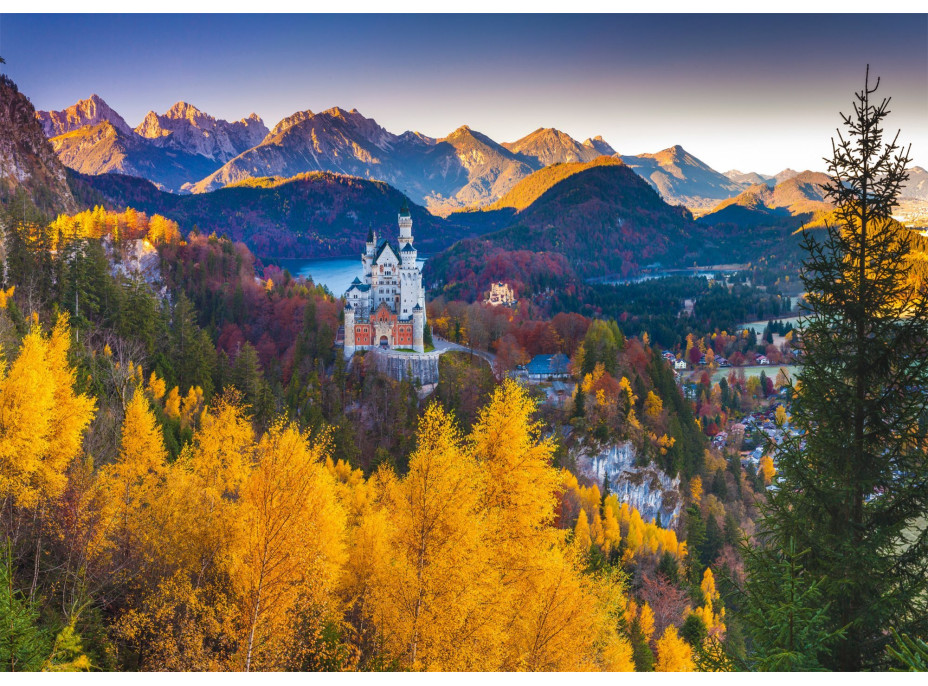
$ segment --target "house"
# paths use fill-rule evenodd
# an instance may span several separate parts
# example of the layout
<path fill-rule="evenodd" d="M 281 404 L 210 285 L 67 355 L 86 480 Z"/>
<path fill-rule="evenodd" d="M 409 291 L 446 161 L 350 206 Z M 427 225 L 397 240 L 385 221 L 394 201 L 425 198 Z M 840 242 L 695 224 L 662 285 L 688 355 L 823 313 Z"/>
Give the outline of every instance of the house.
<path fill-rule="evenodd" d="M 756 364 L 761 365 L 769 365 L 770 363 L 769 359 L 764 355 L 757 355 L 755 359 Z"/>
<path fill-rule="evenodd" d="M 676 370 L 687 370 L 687 364 L 685 360 L 681 359 L 679 360 L 675 360 L 672 367 Z"/>
<path fill-rule="evenodd" d="M 565 379 L 569 377 L 568 368 L 568 358 L 564 355 L 560 353 L 553 355 L 536 355 L 526 366 L 527 374 L 530 381 L 541 381 L 555 379 Z"/>

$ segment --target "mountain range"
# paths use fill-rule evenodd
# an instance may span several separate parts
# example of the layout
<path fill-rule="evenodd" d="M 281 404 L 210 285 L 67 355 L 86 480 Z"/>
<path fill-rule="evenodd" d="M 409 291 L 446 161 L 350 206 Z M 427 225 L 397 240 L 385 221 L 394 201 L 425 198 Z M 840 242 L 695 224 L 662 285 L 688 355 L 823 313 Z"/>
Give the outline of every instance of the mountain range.
<path fill-rule="evenodd" d="M 98 96 L 58 112 L 37 112 L 5 76 L 0 86 L 0 197 L 5 202 L 21 188 L 47 215 L 99 204 L 114 209 L 134 208 L 174 219 L 186 230 L 223 234 L 246 243 L 261 257 L 315 257 L 357 254 L 370 225 L 386 236 L 394 235 L 396 209 L 409 199 L 421 251 L 435 255 L 428 263 L 429 279 L 470 289 L 488 279 L 505 278 L 507 269 L 536 290 L 576 280 L 610 274 L 633 276 L 642 265 L 658 261 L 666 266 L 728 260 L 793 259 L 795 228 L 830 211 L 820 187 L 829 179 L 821 173 L 785 170 L 774 177 L 734 170 L 722 175 L 677 145 L 655 154 L 620 156 L 599 136 L 580 143 L 556 129 L 538 129 L 516 142 L 501 144 L 464 125 L 440 140 L 411 131 L 396 136 L 354 110 L 300 111 L 268 130 L 255 114 L 233 123 L 216 119 L 184 102 L 161 114 L 149 113 L 134 130 Z M 926 193 L 926 171 L 915 167 L 907 191 Z M 697 205 L 703 215 L 697 221 L 681 202 Z"/>
<path fill-rule="evenodd" d="M 185 185 L 210 174 L 224 163 L 261 142 L 270 133 L 259 116 L 252 114 L 236 123 L 217 119 L 184 102 L 178 102 L 162 115 L 150 111 L 139 126 L 134 129 L 100 97 L 95 94 L 62 111 L 38 111 L 36 116 L 62 162 L 71 169 L 87 174 L 119 173 L 146 178 L 165 190 L 182 191 Z"/>
<path fill-rule="evenodd" d="M 806 170 L 774 185 L 769 182 L 755 184 L 735 197 L 721 202 L 710 212 L 700 217 L 699 222 L 706 224 L 716 224 L 729 223 L 744 227 L 756 227 L 786 218 L 793 218 L 796 226 L 821 218 L 833 209 L 833 205 L 826 199 L 823 187 L 831 181 L 826 174 Z"/>
<path fill-rule="evenodd" d="M 203 193 L 247 179 L 270 176 L 289 177 L 312 171 L 327 171 L 387 182 L 438 215 L 445 216 L 456 210 L 492 205 L 527 176 L 553 163 L 591 162 L 602 155 L 618 157 L 656 189 L 665 201 L 704 211 L 757 183 L 781 181 L 797 172 L 788 169 L 775 176 L 737 172 L 719 173 L 678 145 L 657 152 L 622 156 L 599 135 L 581 142 L 554 128 L 539 128 L 517 141 L 500 144 L 465 124 L 441 139 L 410 131 L 395 135 L 357 111 L 334 107 L 323 112 L 297 111 L 269 130 L 255 113 L 234 123 L 215 118 L 182 101 L 161 115 L 151 111 L 134 130 L 96 94 L 62 111 L 36 113 L 63 164 L 84 174 L 119 173 L 145 178 L 167 191 Z"/>

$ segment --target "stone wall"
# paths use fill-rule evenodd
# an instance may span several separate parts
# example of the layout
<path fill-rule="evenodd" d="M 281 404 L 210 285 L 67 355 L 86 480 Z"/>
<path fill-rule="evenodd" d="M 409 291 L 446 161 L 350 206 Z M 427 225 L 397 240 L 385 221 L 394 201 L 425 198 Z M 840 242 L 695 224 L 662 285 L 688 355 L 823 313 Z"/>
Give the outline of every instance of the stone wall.
<path fill-rule="evenodd" d="M 403 380 L 408 378 L 414 382 L 418 379 L 419 384 L 426 386 L 437 384 L 439 377 L 439 358 L 441 353 L 437 351 L 425 353 L 412 353 L 387 350 L 371 349 L 368 354 L 373 355 L 379 371 L 397 380 Z"/>

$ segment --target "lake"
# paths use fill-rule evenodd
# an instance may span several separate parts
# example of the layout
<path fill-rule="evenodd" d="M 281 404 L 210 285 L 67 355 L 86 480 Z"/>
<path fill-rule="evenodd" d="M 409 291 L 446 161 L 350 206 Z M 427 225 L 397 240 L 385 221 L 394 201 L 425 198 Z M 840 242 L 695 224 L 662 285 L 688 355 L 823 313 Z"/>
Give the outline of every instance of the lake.
<path fill-rule="evenodd" d="M 312 279 L 314 283 L 324 286 L 337 297 L 342 296 L 356 277 L 360 279 L 362 268 L 360 256 L 351 258 L 328 258 L 306 259 L 286 258 L 268 259 L 264 260 L 266 264 L 274 264 L 289 271 L 292 276 Z M 421 268 L 427 258 L 420 256 L 417 260 L 417 265 Z"/>
<path fill-rule="evenodd" d="M 669 269 L 644 273 L 635 277 L 620 279 L 610 276 L 589 278 L 587 282 L 593 284 L 624 285 L 637 284 L 652 280 L 678 276 L 699 277 L 714 280 L 736 273 L 741 269 L 724 268 L 728 265 L 722 265 L 718 267 L 708 267 L 700 270 L 688 269 Z"/>

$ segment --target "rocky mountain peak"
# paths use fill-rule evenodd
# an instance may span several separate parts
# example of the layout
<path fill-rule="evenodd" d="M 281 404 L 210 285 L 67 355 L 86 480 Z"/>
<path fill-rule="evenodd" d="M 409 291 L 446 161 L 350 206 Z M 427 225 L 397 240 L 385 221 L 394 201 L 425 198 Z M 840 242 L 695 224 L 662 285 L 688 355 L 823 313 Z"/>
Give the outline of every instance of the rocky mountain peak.
<path fill-rule="evenodd" d="M 50 138 L 68 133 L 86 126 L 92 126 L 108 120 L 116 129 L 128 134 L 132 130 L 122 117 L 117 113 L 97 94 L 92 94 L 89 98 L 79 101 L 73 105 L 61 111 L 36 111 L 36 117 L 41 125 L 46 137 Z"/>
<path fill-rule="evenodd" d="M 153 139 L 170 135 L 170 131 L 163 128 L 159 117 L 155 112 L 150 110 L 139 125 L 133 132 L 145 138 Z"/>
<path fill-rule="evenodd" d="M 583 146 L 595 150 L 598 154 L 603 155 L 613 156 L 617 154 L 610 144 L 607 143 L 601 135 L 594 136 L 596 137 L 586 139 L 583 143 Z"/>
<path fill-rule="evenodd" d="M 195 121 L 201 119 L 216 121 L 214 118 L 206 114 L 193 105 L 184 101 L 178 101 L 162 116 L 172 119 L 185 119 L 191 121 Z"/>
<path fill-rule="evenodd" d="M 306 110 L 304 111 L 298 111 L 278 122 L 268 135 L 270 137 L 275 136 L 295 125 L 299 123 L 315 116 L 315 114 L 310 110 Z"/>
<path fill-rule="evenodd" d="M 178 100 L 163 116 L 150 111 L 135 131 L 139 136 L 150 140 L 160 147 L 169 147 L 198 155 L 224 163 L 260 142 L 269 131 L 257 115 L 252 114 L 249 118 L 234 122 L 218 120 L 188 102 Z"/>

